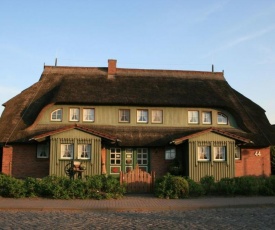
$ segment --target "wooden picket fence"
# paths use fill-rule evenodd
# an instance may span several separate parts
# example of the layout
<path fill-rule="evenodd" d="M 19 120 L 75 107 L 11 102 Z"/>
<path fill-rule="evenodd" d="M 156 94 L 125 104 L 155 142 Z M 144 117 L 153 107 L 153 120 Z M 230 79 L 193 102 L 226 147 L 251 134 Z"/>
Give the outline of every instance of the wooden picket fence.
<path fill-rule="evenodd" d="M 154 188 L 155 176 L 155 172 L 151 172 L 151 174 L 147 172 L 140 169 L 138 165 L 136 165 L 136 166 L 133 170 L 126 173 L 125 173 L 121 171 L 120 174 L 120 184 L 126 183 L 126 189 L 127 193 L 152 193 Z"/>

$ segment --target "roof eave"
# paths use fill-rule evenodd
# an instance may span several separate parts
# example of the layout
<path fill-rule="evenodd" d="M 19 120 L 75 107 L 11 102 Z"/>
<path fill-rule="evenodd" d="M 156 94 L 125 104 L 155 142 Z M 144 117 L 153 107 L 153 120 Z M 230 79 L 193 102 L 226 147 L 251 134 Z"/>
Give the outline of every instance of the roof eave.
<path fill-rule="evenodd" d="M 119 140 L 115 137 L 104 133 L 100 133 L 96 131 L 86 128 L 83 127 L 78 125 L 72 125 L 70 126 L 66 126 L 68 127 L 58 129 L 53 131 L 48 132 L 35 136 L 29 139 L 29 141 L 34 141 L 32 140 L 39 142 L 46 140 L 47 137 L 60 133 L 65 132 L 70 130 L 75 129 L 85 132 L 86 132 L 93 135 L 103 138 L 103 139 L 111 141 L 112 143 L 121 142 L 120 140 Z"/>
<path fill-rule="evenodd" d="M 211 127 L 213 128 L 209 128 L 202 131 L 197 132 L 193 134 L 189 135 L 179 138 L 175 139 L 170 142 L 170 144 L 178 145 L 183 143 L 185 141 L 191 138 L 196 137 L 209 132 L 213 132 L 219 134 L 220 134 L 227 137 L 240 141 L 244 143 L 252 143 L 251 140 L 242 137 L 235 134 L 230 133 L 222 130 L 218 129 Z"/>

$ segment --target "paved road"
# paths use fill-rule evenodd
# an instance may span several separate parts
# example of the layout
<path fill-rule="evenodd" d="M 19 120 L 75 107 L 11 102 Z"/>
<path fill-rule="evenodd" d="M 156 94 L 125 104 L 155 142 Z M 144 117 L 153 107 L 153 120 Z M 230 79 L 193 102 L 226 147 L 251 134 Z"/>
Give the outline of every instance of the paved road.
<path fill-rule="evenodd" d="M 137 197 L 126 197 L 120 200 L 101 201 L 85 200 L 71 200 L 67 201 L 61 200 L 33 199 L 6 199 L 0 198 L 0 229 L 88 229 L 224 229 L 275 229 L 275 197 L 269 197 L 231 198 L 208 198 L 177 200 L 165 200 L 152 197 Z"/>
<path fill-rule="evenodd" d="M 261 207 L 239 208 L 224 208 L 202 209 L 179 211 L 115 211 L 111 212 L 101 211 L 70 211 L 66 210 L 60 211 L 17 211 L 19 210 L 0 211 L 0 229 L 24 229 L 28 230 L 33 229 L 116 229 L 201 229 L 243 229 L 247 230 L 252 229 L 275 229 L 275 207 Z"/>

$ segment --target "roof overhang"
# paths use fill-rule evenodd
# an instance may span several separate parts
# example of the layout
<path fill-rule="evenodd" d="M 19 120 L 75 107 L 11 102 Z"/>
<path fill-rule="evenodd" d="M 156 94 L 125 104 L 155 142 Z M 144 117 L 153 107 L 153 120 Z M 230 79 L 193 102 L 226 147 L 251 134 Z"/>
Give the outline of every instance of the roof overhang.
<path fill-rule="evenodd" d="M 33 140 L 39 142 L 43 141 L 48 137 L 57 134 L 61 133 L 74 129 L 85 132 L 86 133 L 97 136 L 101 138 L 109 141 L 112 143 L 120 142 L 120 140 L 119 140 L 115 137 L 106 133 L 96 131 L 92 129 L 86 128 L 82 126 L 76 125 L 72 125 L 74 126 L 67 126 L 63 128 L 61 128 L 38 135 L 31 138 L 30 139 L 31 142 Z"/>
<path fill-rule="evenodd" d="M 204 134 L 207 133 L 211 132 L 222 135 L 229 138 L 240 141 L 244 143 L 251 143 L 251 140 L 248 139 L 232 133 L 220 129 L 212 128 L 214 127 L 206 129 L 202 131 L 201 131 L 185 136 L 184 136 L 180 138 L 175 139 L 170 142 L 170 144 L 174 144 L 177 145 L 181 144 L 185 141 L 191 138 L 193 138 Z"/>

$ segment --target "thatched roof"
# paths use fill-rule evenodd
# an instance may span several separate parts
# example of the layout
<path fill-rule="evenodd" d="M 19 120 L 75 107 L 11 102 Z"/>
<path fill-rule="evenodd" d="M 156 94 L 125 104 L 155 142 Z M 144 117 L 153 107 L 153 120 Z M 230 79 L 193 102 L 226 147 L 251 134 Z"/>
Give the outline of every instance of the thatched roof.
<path fill-rule="evenodd" d="M 198 107 L 224 109 L 230 112 L 234 117 L 240 129 L 230 131 L 249 139 L 259 146 L 269 146 L 274 140 L 273 129 L 265 115 L 265 111 L 259 106 L 232 88 L 227 82 L 221 72 L 180 71 L 168 70 L 153 70 L 116 68 L 114 74 L 108 73 L 108 68 L 63 67 L 51 66 L 45 66 L 44 70 L 39 81 L 4 104 L 5 109 L 0 120 L 0 142 L 21 142 L 28 141 L 31 137 L 60 127 L 52 125 L 42 128 L 38 126 L 31 126 L 42 109 L 49 104 L 70 104 L 93 105 L 117 105 L 174 107 Z M 97 131 L 116 136 L 124 142 L 136 145 L 140 143 L 144 144 L 146 138 L 152 139 L 155 144 L 165 143 L 159 140 L 171 141 L 175 138 L 180 138 L 187 135 L 189 128 L 179 129 L 132 127 L 116 127 L 112 126 L 108 128 L 92 125 Z M 193 128 L 193 132 L 201 131 L 201 128 Z"/>

